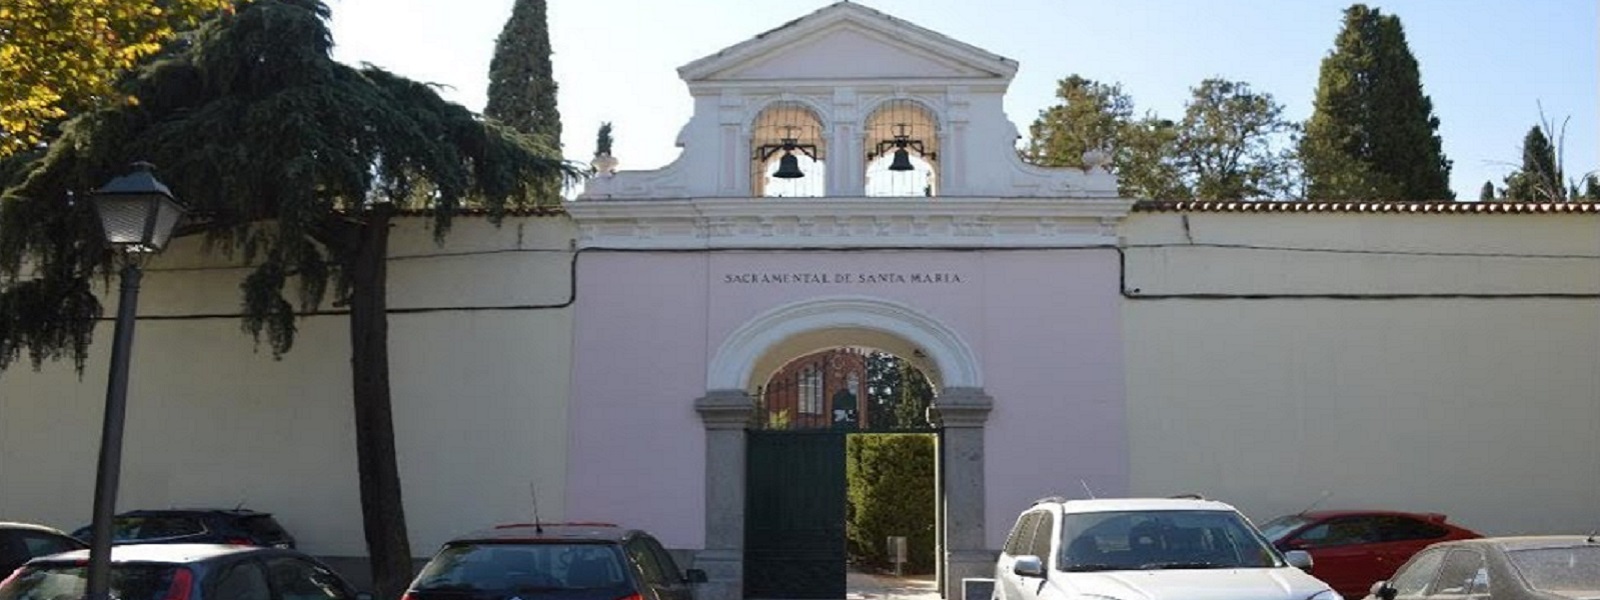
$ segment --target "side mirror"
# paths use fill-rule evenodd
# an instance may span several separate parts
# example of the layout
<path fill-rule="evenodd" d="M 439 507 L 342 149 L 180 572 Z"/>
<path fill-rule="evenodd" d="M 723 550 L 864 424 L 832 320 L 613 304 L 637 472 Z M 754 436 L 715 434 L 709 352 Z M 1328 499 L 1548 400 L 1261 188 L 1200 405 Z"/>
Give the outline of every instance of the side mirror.
<path fill-rule="evenodd" d="M 692 584 L 706 583 L 709 580 L 707 574 L 703 569 L 691 568 L 685 571 L 685 582 Z"/>
<path fill-rule="evenodd" d="M 1301 550 L 1292 550 L 1285 553 L 1284 557 L 1288 564 L 1309 573 L 1313 570 L 1314 562 L 1312 557 L 1308 552 Z"/>
<path fill-rule="evenodd" d="M 1024 555 L 1017 557 L 1013 566 L 1013 572 L 1018 575 L 1028 577 L 1045 578 L 1046 574 L 1040 557 L 1031 555 Z"/>
<path fill-rule="evenodd" d="M 1370 595 L 1381 600 L 1394 600 L 1397 595 L 1397 589 L 1390 586 L 1388 581 L 1377 581 L 1370 587 Z"/>

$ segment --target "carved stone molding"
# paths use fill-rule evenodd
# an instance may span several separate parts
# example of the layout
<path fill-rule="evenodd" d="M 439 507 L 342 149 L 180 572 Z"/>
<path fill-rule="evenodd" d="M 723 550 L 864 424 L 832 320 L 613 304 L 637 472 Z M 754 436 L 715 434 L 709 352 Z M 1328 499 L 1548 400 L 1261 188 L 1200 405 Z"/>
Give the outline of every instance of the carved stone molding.
<path fill-rule="evenodd" d="M 567 210 L 579 228 L 579 247 L 644 249 L 919 247 L 1050 247 L 1111 245 L 1116 243 L 1116 225 L 1130 211 L 1131 200 L 1082 198 L 942 198 L 804 198 L 800 199 L 714 198 L 661 200 L 581 200 L 568 203 Z"/>

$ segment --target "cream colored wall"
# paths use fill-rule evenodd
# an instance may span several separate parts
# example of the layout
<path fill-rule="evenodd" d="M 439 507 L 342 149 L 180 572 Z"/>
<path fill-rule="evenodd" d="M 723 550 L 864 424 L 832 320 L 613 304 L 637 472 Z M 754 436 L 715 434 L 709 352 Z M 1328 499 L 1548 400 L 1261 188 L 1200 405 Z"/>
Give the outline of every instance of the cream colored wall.
<path fill-rule="evenodd" d="M 1591 216 L 1301 214 L 1290 215 L 1134 213 L 1126 224 L 1126 285 L 1136 297 L 1123 300 L 1133 494 L 1196 492 L 1233 503 L 1258 521 L 1306 507 L 1327 492 L 1322 508 L 1377 507 L 1445 512 L 1460 523 L 1490 534 L 1590 531 L 1600 497 L 1600 217 Z M 1150 297 L 1193 293 L 1227 295 L 1401 295 L 1396 298 L 1161 299 Z M 1446 297 L 1446 295 L 1570 294 L 1582 297 Z M 1336 250 L 1310 252 L 1263 247 Z"/>
<path fill-rule="evenodd" d="M 425 556 L 452 534 L 494 523 L 529 519 L 529 484 L 537 486 L 542 517 L 560 518 L 564 510 L 566 403 L 570 381 L 571 308 L 561 307 L 569 298 L 572 229 L 565 218 L 509 219 L 499 230 L 476 218 L 458 219 L 446 245 L 436 247 L 422 219 L 403 219 L 393 234 L 389 302 L 394 309 L 439 309 L 390 315 L 391 373 L 399 457 L 413 552 Z M 353 443 L 347 319 L 343 314 L 303 318 L 295 348 L 278 361 L 243 332 L 236 317 L 140 321 L 136 330 L 119 508 L 242 505 L 276 513 L 309 552 L 321 555 L 365 555 Z M 69 365 L 50 363 L 39 373 L 20 365 L 0 375 L 0 518 L 40 522 L 68 529 L 88 523 L 112 328 L 108 321 L 101 326 L 81 381 Z M 140 299 L 140 316 L 223 315 L 238 313 L 240 270 L 200 257 L 186 239 L 149 267 Z"/>

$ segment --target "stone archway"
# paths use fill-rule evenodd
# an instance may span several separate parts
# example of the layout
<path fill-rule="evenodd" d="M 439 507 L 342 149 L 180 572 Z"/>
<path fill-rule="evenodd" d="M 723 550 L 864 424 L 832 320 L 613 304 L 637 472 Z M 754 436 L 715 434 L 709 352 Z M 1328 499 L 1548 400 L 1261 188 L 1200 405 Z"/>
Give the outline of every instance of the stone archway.
<path fill-rule="evenodd" d="M 706 546 L 696 557 L 696 565 L 707 571 L 711 581 L 703 590 L 705 599 L 735 600 L 743 597 L 746 435 L 755 406 L 747 391 L 761 364 L 773 363 L 772 356 L 811 350 L 824 337 L 841 335 L 907 349 L 907 356 L 922 355 L 941 383 L 932 408 L 942 427 L 941 461 L 943 486 L 940 573 L 942 588 L 947 598 L 959 595 L 961 578 L 990 576 L 994 557 L 985 546 L 984 517 L 984 425 L 993 402 L 983 389 L 981 366 L 975 353 L 960 335 L 937 320 L 909 306 L 877 298 L 853 296 L 814 298 L 781 306 L 748 321 L 728 335 L 707 367 L 707 393 L 694 404 L 706 428 Z"/>

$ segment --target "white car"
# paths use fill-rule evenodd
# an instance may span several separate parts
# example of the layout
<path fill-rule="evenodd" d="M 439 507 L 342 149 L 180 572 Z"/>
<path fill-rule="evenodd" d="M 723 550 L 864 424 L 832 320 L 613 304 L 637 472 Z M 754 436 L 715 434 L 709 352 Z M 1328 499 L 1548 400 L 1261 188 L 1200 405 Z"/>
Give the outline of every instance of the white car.
<path fill-rule="evenodd" d="M 1344 600 L 1331 587 L 1307 573 L 1311 566 L 1311 556 L 1299 550 L 1280 555 L 1234 507 L 1221 502 L 1188 498 L 1110 499 L 1072 500 L 1049 498 L 1037 502 L 1019 517 L 996 564 L 994 600 Z"/>

